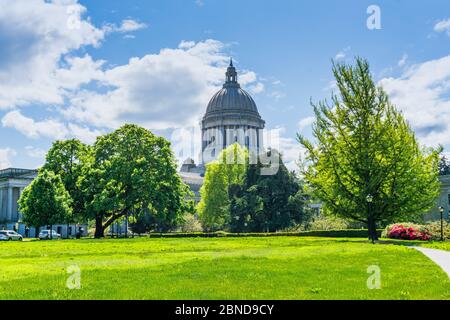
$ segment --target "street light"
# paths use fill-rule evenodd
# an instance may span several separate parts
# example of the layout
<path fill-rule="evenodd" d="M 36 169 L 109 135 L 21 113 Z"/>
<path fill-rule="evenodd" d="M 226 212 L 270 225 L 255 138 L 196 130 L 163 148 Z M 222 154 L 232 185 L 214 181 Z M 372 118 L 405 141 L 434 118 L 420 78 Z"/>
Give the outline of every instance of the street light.
<path fill-rule="evenodd" d="M 441 207 L 439 207 L 441 222 L 441 241 L 444 241 L 443 225 L 443 215 L 444 209 L 441 205 Z"/>
<path fill-rule="evenodd" d="M 368 194 L 366 198 L 367 204 L 368 204 L 367 207 L 368 212 L 367 216 L 368 220 L 369 238 L 372 242 L 373 243 L 375 243 L 376 234 L 376 230 L 372 230 L 373 225 L 372 210 L 372 204 L 374 199 L 372 195 L 370 194 Z"/>

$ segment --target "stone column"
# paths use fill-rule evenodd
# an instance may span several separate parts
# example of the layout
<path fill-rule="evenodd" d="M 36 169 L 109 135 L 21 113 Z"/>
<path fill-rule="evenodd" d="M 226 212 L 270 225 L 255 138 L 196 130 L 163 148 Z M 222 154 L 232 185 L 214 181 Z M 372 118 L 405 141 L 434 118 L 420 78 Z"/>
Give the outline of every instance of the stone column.
<path fill-rule="evenodd" d="M 22 220 L 22 214 L 21 214 L 19 206 L 17 206 L 18 210 L 18 219 L 19 221 Z M 19 200 L 22 193 L 23 193 L 24 187 L 20 187 L 19 190 L 19 194 L 18 198 Z"/>
<path fill-rule="evenodd" d="M 7 196 L 7 220 L 8 222 L 12 222 L 13 204 L 13 189 L 12 187 L 8 187 Z"/>

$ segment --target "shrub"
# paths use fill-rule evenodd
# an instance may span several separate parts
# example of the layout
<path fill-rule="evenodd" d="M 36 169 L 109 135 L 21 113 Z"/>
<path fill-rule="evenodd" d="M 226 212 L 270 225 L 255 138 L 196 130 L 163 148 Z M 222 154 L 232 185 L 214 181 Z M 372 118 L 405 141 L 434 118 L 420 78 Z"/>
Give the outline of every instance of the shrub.
<path fill-rule="evenodd" d="M 434 240 L 440 240 L 441 238 L 441 222 L 439 221 L 433 221 L 435 222 L 427 223 L 426 227 L 431 235 L 431 239 Z M 450 223 L 446 221 L 444 221 L 443 226 L 444 235 L 444 239 L 449 240 L 450 240 Z"/>
<path fill-rule="evenodd" d="M 319 230 L 299 232 L 286 232 L 264 233 L 229 233 L 221 231 L 212 233 L 204 233 L 200 232 L 192 233 L 153 233 L 149 234 L 149 237 L 154 238 L 197 238 L 195 237 L 204 238 L 211 238 L 234 237 L 277 237 L 282 236 L 305 237 L 323 237 L 346 238 L 368 238 L 368 231 L 365 229 L 349 229 L 347 230 Z M 378 235 L 381 235 L 382 230 L 378 230 Z"/>
<path fill-rule="evenodd" d="M 426 226 L 413 224 L 409 223 L 397 223 L 399 224 L 394 224 L 387 226 L 385 230 L 383 231 L 382 236 L 392 239 L 409 240 L 414 240 L 429 241 L 432 237 L 431 233 Z"/>
<path fill-rule="evenodd" d="M 203 230 L 201 224 L 195 216 L 191 214 L 185 214 L 183 223 L 180 226 L 180 231 L 185 233 L 196 232 L 200 232 Z"/>

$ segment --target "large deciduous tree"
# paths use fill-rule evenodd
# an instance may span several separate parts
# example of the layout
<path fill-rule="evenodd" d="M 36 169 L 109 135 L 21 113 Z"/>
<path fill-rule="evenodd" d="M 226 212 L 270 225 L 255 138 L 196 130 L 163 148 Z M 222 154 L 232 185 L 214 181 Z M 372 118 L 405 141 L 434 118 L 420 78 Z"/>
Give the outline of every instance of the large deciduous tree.
<path fill-rule="evenodd" d="M 50 230 L 54 224 L 66 223 L 72 213 L 72 200 L 69 194 L 66 190 L 59 176 L 50 171 L 42 170 L 37 177 L 30 185 L 25 188 L 19 200 L 19 206 L 23 216 L 23 221 L 26 225 L 38 228 L 42 226 L 50 226 Z"/>
<path fill-rule="evenodd" d="M 148 209 L 156 220 L 160 222 L 158 227 L 160 231 L 167 231 L 173 229 L 189 206 L 185 199 L 189 189 L 182 181 L 177 172 L 177 166 L 168 141 L 161 137 L 157 137 L 149 131 L 136 125 L 126 125 L 112 133 L 99 137 L 93 147 L 91 159 L 84 165 L 82 177 L 78 180 L 87 199 L 86 208 L 87 214 L 95 220 L 95 238 L 104 237 L 104 230 L 117 220 L 136 210 Z"/>
<path fill-rule="evenodd" d="M 55 141 L 46 156 L 46 161 L 43 167 L 43 170 L 51 171 L 60 176 L 65 188 L 69 193 L 73 201 L 72 204 L 72 216 L 69 222 L 74 223 L 82 221 L 85 209 L 84 196 L 82 191 L 77 182 L 80 178 L 82 174 L 82 169 L 85 161 L 90 151 L 90 147 L 75 139 L 63 141 Z"/>
<path fill-rule="evenodd" d="M 225 228 L 229 222 L 229 209 L 230 201 L 228 195 L 228 189 L 230 185 L 242 183 L 244 178 L 248 162 L 248 149 L 241 147 L 237 142 L 222 151 L 217 160 L 207 164 L 205 177 L 203 185 L 200 191 L 201 196 L 201 200 L 197 207 L 202 225 L 205 230 L 212 231 Z"/>
<path fill-rule="evenodd" d="M 325 101 L 313 106 L 317 118 L 312 131 L 317 144 L 312 143 L 300 135 L 299 142 L 307 149 L 309 165 L 304 174 L 315 194 L 322 202 L 326 211 L 367 224 L 369 231 L 369 238 L 373 241 L 377 240 L 376 228 L 379 223 L 388 223 L 396 220 L 415 219 L 433 206 L 439 193 L 438 167 L 439 150 L 427 149 L 420 147 L 411 128 L 401 113 L 392 105 L 383 89 L 375 84 L 370 74 L 368 61 L 358 58 L 355 65 L 333 64 L 333 70 L 340 96 L 333 95 L 331 105 Z"/>

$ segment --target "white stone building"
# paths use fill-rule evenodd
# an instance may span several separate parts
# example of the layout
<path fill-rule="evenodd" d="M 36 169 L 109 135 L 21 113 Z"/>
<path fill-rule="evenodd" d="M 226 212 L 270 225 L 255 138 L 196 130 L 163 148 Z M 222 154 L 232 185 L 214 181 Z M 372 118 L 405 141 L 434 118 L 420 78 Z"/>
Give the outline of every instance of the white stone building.
<path fill-rule="evenodd" d="M 38 170 L 24 169 L 10 168 L 8 169 L 0 170 L 0 230 L 12 230 L 16 231 L 25 237 L 37 237 L 39 230 L 47 229 L 47 225 L 40 228 L 28 228 L 21 222 L 22 215 L 21 215 L 18 203 L 19 198 L 25 187 L 29 185 L 38 174 Z M 85 225 L 56 225 L 52 228 L 64 237 L 75 236 L 75 235 L 81 226 L 84 231 L 88 231 Z"/>

